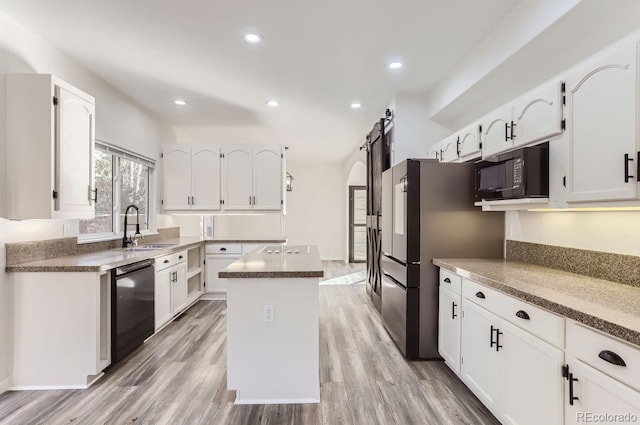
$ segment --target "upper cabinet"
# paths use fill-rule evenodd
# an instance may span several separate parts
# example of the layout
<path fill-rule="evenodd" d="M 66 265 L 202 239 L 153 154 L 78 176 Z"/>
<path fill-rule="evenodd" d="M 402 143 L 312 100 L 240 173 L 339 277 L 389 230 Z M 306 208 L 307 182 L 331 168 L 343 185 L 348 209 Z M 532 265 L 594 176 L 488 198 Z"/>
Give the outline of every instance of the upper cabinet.
<path fill-rule="evenodd" d="M 94 205 L 98 194 L 94 187 L 93 154 L 95 135 L 95 101 L 93 97 L 66 83 L 48 74 L 8 74 L 6 79 L 7 191 L 7 216 L 11 219 L 94 218 Z"/>
<path fill-rule="evenodd" d="M 217 145 L 170 145 L 165 147 L 163 154 L 164 195 L 163 202 L 164 210 L 169 211 L 177 210 L 212 211 L 219 210 L 221 205 L 220 190 L 221 160 L 220 149 Z"/>
<path fill-rule="evenodd" d="M 558 81 L 552 81 L 540 86 L 521 96 L 512 102 L 508 103 L 487 115 L 481 120 L 482 124 L 481 138 L 482 144 L 482 158 L 488 158 L 516 147 L 529 145 L 548 140 L 562 133 L 563 129 L 563 84 Z"/>
<path fill-rule="evenodd" d="M 635 199 L 638 193 L 638 143 L 637 139 L 638 121 L 637 44 L 634 43 L 607 56 L 588 61 L 568 77 L 566 85 L 567 111 L 567 129 L 569 140 L 570 160 L 567 179 L 567 202 L 574 202 Z"/>
<path fill-rule="evenodd" d="M 461 161 L 466 161 L 476 159 L 481 156 L 480 129 L 480 123 L 475 123 L 468 126 L 459 132 L 458 133 L 457 141 L 458 149 L 457 147 L 458 156 Z"/>
<path fill-rule="evenodd" d="M 562 133 L 564 127 L 563 120 L 563 83 L 554 80 L 535 89 L 518 98 L 513 104 L 513 117 L 510 128 L 514 147 L 522 146 L 549 139 Z"/>
<path fill-rule="evenodd" d="M 453 134 L 455 135 L 450 136 L 442 141 L 441 145 L 439 158 L 441 162 L 452 162 L 458 159 L 458 134 Z"/>
<path fill-rule="evenodd" d="M 245 145 L 190 145 L 178 144 L 165 146 L 163 153 L 163 173 L 164 189 L 163 206 L 165 211 L 207 211 L 212 212 L 221 211 L 225 212 L 242 211 L 284 211 L 284 189 L 285 159 L 284 146 Z"/>
<path fill-rule="evenodd" d="M 284 148 L 280 146 L 255 145 L 251 146 L 230 146 L 223 147 L 223 206 L 226 211 L 241 210 L 282 210 L 284 202 Z"/>

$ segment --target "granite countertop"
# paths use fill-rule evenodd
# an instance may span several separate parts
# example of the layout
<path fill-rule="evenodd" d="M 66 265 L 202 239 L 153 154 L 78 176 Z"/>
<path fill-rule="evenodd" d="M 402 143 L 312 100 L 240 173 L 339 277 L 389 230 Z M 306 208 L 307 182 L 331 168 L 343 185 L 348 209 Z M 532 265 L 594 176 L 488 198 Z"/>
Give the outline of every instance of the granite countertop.
<path fill-rule="evenodd" d="M 32 261 L 6 266 L 6 272 L 100 272 L 136 262 L 180 251 L 203 243 L 203 239 L 199 237 L 180 237 L 160 240 L 153 243 L 172 244 L 176 245 L 160 249 L 139 251 L 126 250 L 122 248 L 113 249 L 89 253 L 52 258 L 44 260 Z"/>
<path fill-rule="evenodd" d="M 618 283 L 529 264 L 509 261 L 502 259 L 475 259 L 434 259 L 433 264 L 474 281 L 493 288 L 508 294 L 627 341 L 640 346 L 640 287 Z"/>
<path fill-rule="evenodd" d="M 275 236 L 271 237 L 219 237 L 207 238 L 206 241 L 208 243 L 287 243 L 288 237 L 286 236 Z"/>
<path fill-rule="evenodd" d="M 278 245 L 278 246 L 259 248 L 243 256 L 219 272 L 219 277 L 224 278 L 315 278 L 324 276 L 323 268 L 317 247 L 313 245 Z"/>

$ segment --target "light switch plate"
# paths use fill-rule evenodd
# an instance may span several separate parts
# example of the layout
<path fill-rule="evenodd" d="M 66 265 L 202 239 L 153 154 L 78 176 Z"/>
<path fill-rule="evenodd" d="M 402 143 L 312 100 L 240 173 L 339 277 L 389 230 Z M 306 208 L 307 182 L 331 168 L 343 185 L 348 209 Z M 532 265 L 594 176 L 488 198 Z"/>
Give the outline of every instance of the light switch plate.
<path fill-rule="evenodd" d="M 274 306 L 270 305 L 265 305 L 263 308 L 263 322 L 268 323 L 272 323 L 274 320 Z"/>

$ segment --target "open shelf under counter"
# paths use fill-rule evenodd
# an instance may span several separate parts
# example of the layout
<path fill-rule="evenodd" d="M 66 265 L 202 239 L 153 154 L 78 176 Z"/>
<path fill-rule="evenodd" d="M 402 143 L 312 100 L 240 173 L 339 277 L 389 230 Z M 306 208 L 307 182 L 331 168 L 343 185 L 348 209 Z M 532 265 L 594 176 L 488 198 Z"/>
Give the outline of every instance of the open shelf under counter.
<path fill-rule="evenodd" d="M 482 211 L 502 211 L 525 210 L 540 208 L 549 208 L 549 198 L 522 198 L 520 199 L 511 199 L 501 200 L 481 201 L 475 202 L 473 206 L 482 207 Z"/>
<path fill-rule="evenodd" d="M 194 268 L 189 268 L 187 271 L 187 280 L 191 279 L 192 277 L 197 275 L 203 272 L 203 268 L 201 267 L 192 267 Z"/>

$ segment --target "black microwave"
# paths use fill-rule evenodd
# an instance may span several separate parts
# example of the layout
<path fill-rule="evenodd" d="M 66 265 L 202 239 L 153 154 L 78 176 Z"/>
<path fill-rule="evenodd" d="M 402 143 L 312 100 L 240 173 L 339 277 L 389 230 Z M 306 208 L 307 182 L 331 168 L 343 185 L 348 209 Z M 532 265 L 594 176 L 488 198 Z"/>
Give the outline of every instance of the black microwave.
<path fill-rule="evenodd" d="M 499 155 L 489 160 L 476 162 L 475 185 L 475 201 L 507 199 L 545 197 L 549 197 L 549 141 L 541 144 L 516 150 Z"/>

